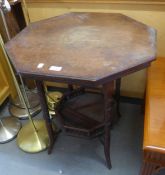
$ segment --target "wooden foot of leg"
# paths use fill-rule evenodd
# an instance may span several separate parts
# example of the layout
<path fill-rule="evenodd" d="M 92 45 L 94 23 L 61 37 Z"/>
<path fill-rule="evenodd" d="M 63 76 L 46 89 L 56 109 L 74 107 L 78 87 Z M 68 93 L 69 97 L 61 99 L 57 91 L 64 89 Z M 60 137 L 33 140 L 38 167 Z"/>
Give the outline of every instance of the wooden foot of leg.
<path fill-rule="evenodd" d="M 106 126 L 105 128 L 105 132 L 104 145 L 104 152 L 106 160 L 107 167 L 110 169 L 112 168 L 111 164 L 110 155 L 110 126 Z"/>

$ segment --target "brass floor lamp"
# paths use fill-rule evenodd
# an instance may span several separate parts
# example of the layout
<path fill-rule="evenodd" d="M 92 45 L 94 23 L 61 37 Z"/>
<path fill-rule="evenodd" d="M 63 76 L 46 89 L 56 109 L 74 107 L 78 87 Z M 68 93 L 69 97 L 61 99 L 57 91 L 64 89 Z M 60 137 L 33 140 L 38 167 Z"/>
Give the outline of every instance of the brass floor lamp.
<path fill-rule="evenodd" d="M 27 111 L 26 110 L 21 100 L 20 101 L 20 97 L 15 98 L 17 99 L 12 100 L 12 101 L 9 107 L 9 110 L 12 116 L 17 117 L 19 119 L 27 119 L 28 117 Z M 32 117 L 36 116 L 41 110 L 41 106 L 40 106 L 37 93 L 30 91 L 25 92 L 27 93 L 27 97 L 28 101 L 33 102 L 28 105 L 29 111 Z M 23 92 L 23 89 L 22 90 Z"/>
<path fill-rule="evenodd" d="M 33 120 L 28 107 L 28 103 L 27 96 L 22 78 L 23 77 L 19 76 L 21 83 L 23 87 L 23 93 L 16 78 L 13 70 L 8 57 L 5 51 L 4 46 L 2 40 L 2 38 L 0 38 L 1 40 L 3 50 L 5 54 L 6 61 L 8 64 L 10 70 L 20 99 L 22 104 L 23 104 L 27 114 L 28 114 L 29 122 L 22 127 L 18 134 L 18 129 L 17 131 L 18 135 L 17 137 L 17 141 L 18 145 L 23 151 L 33 153 L 39 152 L 44 150 L 48 147 L 49 141 L 49 139 L 47 131 L 44 120 Z M 12 119 L 18 121 L 16 118 Z M 1 121 L 0 123 L 1 125 Z"/>
<path fill-rule="evenodd" d="M 14 138 L 18 133 L 17 142 L 19 147 L 23 150 L 27 152 L 38 152 L 43 150 L 47 148 L 49 141 L 48 134 L 43 120 L 37 120 L 33 121 L 29 107 L 28 98 L 26 95 L 25 89 L 22 78 L 20 76 L 21 83 L 23 87 L 22 90 L 24 91 L 22 92 L 18 82 L 15 76 L 14 72 L 4 48 L 4 44 L 2 39 L 0 36 L 0 41 L 5 57 L 7 63 L 16 87 L 20 102 L 20 103 L 24 108 L 27 115 L 29 119 L 29 122 L 23 126 L 21 130 L 20 129 L 21 125 L 18 119 L 17 119 L 13 117 L 7 117 L 0 120 L 0 143 L 4 143 Z M 2 8 L 0 8 L 0 12 L 6 29 L 9 38 L 10 40 L 10 36 L 7 27 L 4 15 Z"/>
<path fill-rule="evenodd" d="M 29 122 L 23 126 L 21 130 L 19 132 L 17 138 L 17 143 L 20 148 L 21 149 L 26 152 L 33 153 L 39 152 L 46 149 L 48 147 L 49 143 L 49 139 L 47 131 L 44 120 L 34 120 L 32 119 L 32 115 L 30 110 L 30 106 L 28 98 L 28 95 L 25 89 L 24 83 L 21 76 L 19 75 L 20 80 L 22 88 L 20 87 L 18 82 L 15 76 L 14 72 L 4 48 L 4 46 L 2 43 L 4 53 L 6 54 L 6 57 L 5 57 L 12 75 L 14 81 L 18 94 L 20 101 L 21 102 L 15 102 L 17 103 L 23 107 L 24 107 L 26 113 L 29 119 Z"/>
<path fill-rule="evenodd" d="M 44 120 L 33 120 L 28 107 L 28 100 L 26 100 L 27 96 L 27 93 L 26 95 L 24 84 L 21 76 L 18 77 L 20 77 L 21 85 L 23 86 L 23 90 L 24 96 L 22 93 L 21 96 L 22 100 L 26 110 L 27 110 L 28 115 L 29 119 L 29 122 L 23 126 L 19 133 L 18 134 L 17 139 L 17 143 L 18 145 L 23 151 L 33 153 L 39 152 L 46 149 L 47 148 L 49 143 L 49 139 L 47 131 Z M 19 89 L 20 93 L 21 93 L 20 87 Z"/>
<path fill-rule="evenodd" d="M 7 117 L 0 118 L 0 143 L 5 143 L 10 141 L 16 137 L 21 127 L 21 124 L 18 119 L 15 119 L 17 118 L 11 116 L 7 116 Z"/>
<path fill-rule="evenodd" d="M 28 115 L 20 98 L 18 93 L 18 97 L 16 99 L 12 99 L 11 103 L 9 107 L 9 110 L 12 116 L 16 117 L 20 119 L 27 119 L 28 117 Z M 39 99 L 37 93 L 36 93 L 32 91 L 28 90 L 27 93 L 28 93 L 27 98 L 28 96 L 28 101 L 30 101 L 29 107 L 30 109 L 30 113 L 33 117 L 41 111 L 40 103 L 39 105 Z M 5 32 L 6 34 L 7 40 L 9 40 L 11 39 L 10 34 L 7 23 L 6 22 L 5 16 L 4 14 L 9 12 L 11 9 L 10 5 L 7 0 L 6 1 L 2 1 L 0 5 L 0 11 L 1 9 L 0 15 L 2 19 L 4 27 Z"/>
<path fill-rule="evenodd" d="M 21 127 L 21 124 L 18 119 L 15 118 L 11 116 L 6 117 L 0 118 L 0 143 L 5 143 L 15 138 L 17 135 Z M 1 6 L 0 9 L 0 14 L 2 18 L 2 20 L 4 20 L 4 16 Z M 0 37 L 0 43 L 2 47 L 3 52 L 4 51 L 3 42 L 1 36 Z M 9 35 L 8 31 L 7 34 L 8 35 Z M 6 26 L 6 23 L 5 24 Z"/>

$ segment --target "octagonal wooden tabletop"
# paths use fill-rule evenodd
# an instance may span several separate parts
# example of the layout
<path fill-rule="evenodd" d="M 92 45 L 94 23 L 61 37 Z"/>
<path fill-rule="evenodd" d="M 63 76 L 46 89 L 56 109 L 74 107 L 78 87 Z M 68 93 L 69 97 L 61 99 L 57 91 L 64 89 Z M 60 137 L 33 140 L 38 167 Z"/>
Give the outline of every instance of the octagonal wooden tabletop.
<path fill-rule="evenodd" d="M 17 72 L 25 76 L 32 76 L 38 78 L 48 79 L 51 78 L 56 81 L 67 82 L 73 81 L 74 83 L 81 82 L 97 83 L 109 81 L 127 74 L 141 69 L 146 66 L 155 59 L 156 49 L 156 33 L 154 29 L 133 19 L 121 14 L 105 13 L 70 13 L 61 16 L 55 17 L 37 22 L 31 24 L 22 31 L 19 34 L 6 44 L 5 48 Z"/>

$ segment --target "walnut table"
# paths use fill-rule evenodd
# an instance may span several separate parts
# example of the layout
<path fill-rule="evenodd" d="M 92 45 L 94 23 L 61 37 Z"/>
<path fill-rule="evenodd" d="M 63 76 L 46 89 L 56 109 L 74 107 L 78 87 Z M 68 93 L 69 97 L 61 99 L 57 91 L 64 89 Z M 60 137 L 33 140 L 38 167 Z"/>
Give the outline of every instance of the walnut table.
<path fill-rule="evenodd" d="M 44 92 L 43 81 L 51 81 L 94 87 L 99 85 L 103 87 L 104 101 L 104 146 L 106 161 L 109 168 L 111 167 L 110 156 L 110 127 L 113 117 L 111 111 L 113 102 L 112 98 L 114 81 L 127 75 L 145 68 L 155 59 L 155 48 L 156 33 L 154 29 L 126 16 L 121 14 L 101 13 L 71 13 L 36 22 L 31 24 L 22 31 L 14 38 L 6 44 L 6 50 L 17 73 L 24 77 L 36 80 L 37 87 L 39 92 L 43 112 L 50 139 L 50 143 L 48 151 L 50 154 L 54 141 L 54 137 L 45 97 Z"/>

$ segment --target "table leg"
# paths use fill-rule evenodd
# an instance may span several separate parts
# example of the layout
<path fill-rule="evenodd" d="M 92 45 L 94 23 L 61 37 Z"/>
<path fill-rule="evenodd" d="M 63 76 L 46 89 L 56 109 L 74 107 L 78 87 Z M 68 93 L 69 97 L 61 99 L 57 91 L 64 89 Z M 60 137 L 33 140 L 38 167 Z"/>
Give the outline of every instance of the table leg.
<path fill-rule="evenodd" d="M 72 84 L 68 84 L 68 89 L 71 93 L 73 90 L 74 89 Z"/>
<path fill-rule="evenodd" d="M 121 82 L 121 78 L 120 78 L 116 80 L 116 86 L 115 84 L 116 88 L 115 93 L 115 97 L 117 105 L 117 108 L 116 106 L 117 110 L 117 113 L 118 117 L 121 117 L 120 110 L 120 96 Z"/>
<path fill-rule="evenodd" d="M 42 81 L 36 81 L 36 85 L 37 87 L 40 100 L 41 107 L 43 112 L 43 118 L 44 118 L 48 133 L 49 137 L 49 141 L 48 154 L 50 154 L 52 150 L 54 144 L 55 138 L 52 126 L 51 120 L 49 115 L 48 106 L 47 108 L 47 103 L 46 99 L 45 94 L 44 86 Z"/>
<path fill-rule="evenodd" d="M 104 124 L 105 122 L 104 130 L 105 134 L 104 132 L 104 150 L 107 166 L 110 170 L 111 167 L 110 152 L 110 126 L 112 123 L 113 118 L 112 113 L 112 109 L 114 102 L 113 98 L 114 86 L 114 82 L 111 82 L 103 85 L 104 102 Z"/>

